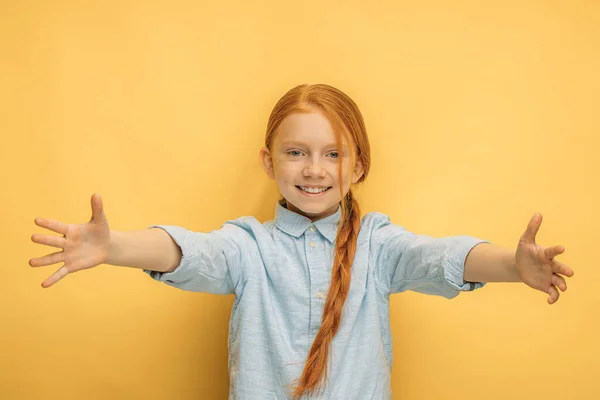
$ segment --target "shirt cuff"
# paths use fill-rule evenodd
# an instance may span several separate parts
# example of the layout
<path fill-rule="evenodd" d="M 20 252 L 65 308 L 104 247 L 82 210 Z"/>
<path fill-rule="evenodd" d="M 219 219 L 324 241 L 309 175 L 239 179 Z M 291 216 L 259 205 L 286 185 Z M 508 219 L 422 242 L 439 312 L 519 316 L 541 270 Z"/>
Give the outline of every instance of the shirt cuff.
<path fill-rule="evenodd" d="M 490 243 L 489 241 L 467 236 L 461 236 L 455 245 L 448 247 L 446 257 L 444 257 L 444 277 L 451 287 L 458 291 L 472 291 L 483 287 L 487 282 L 464 282 L 464 270 L 466 258 L 471 250 L 477 245 L 481 243 Z"/>
<path fill-rule="evenodd" d="M 197 272 L 192 269 L 189 261 L 191 257 L 190 250 L 190 246 L 186 246 L 184 245 L 186 237 L 189 235 L 189 231 L 184 228 L 176 226 L 154 225 L 149 227 L 146 229 L 157 228 L 163 229 L 166 233 L 167 232 L 180 248 L 182 252 L 182 256 L 180 264 L 171 272 L 163 272 L 143 269 L 143 271 L 154 279 L 164 283 L 174 285 L 179 282 L 183 282 L 192 278 Z"/>

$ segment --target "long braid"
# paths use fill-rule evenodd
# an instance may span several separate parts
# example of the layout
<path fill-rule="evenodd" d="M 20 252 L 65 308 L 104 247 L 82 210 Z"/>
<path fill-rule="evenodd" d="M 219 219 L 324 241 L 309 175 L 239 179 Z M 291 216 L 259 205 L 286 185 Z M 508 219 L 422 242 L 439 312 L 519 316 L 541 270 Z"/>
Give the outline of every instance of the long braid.
<path fill-rule="evenodd" d="M 326 379 L 330 345 L 339 328 L 342 316 L 342 310 L 350 288 L 351 278 L 351 270 L 354 258 L 358 233 L 360 229 L 360 212 L 359 205 L 350 189 L 342 203 L 342 212 L 341 223 L 336 235 L 335 256 L 332 271 L 332 278 L 325 305 L 321 327 L 316 336 L 311 347 L 301 376 L 297 381 L 293 396 L 294 400 L 299 399 L 307 393 L 314 394 L 315 390 L 321 392 L 322 385 Z"/>

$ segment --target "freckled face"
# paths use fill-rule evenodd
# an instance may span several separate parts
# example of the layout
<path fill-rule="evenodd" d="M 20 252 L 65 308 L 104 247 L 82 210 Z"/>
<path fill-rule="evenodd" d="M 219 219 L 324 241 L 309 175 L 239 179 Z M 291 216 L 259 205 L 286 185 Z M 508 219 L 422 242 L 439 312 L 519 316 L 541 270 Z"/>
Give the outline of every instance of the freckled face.
<path fill-rule="evenodd" d="M 343 177 L 342 185 L 344 197 L 350 188 L 351 183 L 356 183 L 362 175 L 362 166 L 358 163 L 352 166 L 353 150 L 344 140 L 341 150 L 337 145 L 335 135 L 328 119 L 320 112 L 292 114 L 285 118 L 278 128 L 271 149 L 261 148 L 261 159 L 266 172 L 276 183 L 280 193 L 286 200 L 289 209 L 314 221 L 336 213 L 341 199 L 338 171 L 340 158 L 342 159 Z"/>

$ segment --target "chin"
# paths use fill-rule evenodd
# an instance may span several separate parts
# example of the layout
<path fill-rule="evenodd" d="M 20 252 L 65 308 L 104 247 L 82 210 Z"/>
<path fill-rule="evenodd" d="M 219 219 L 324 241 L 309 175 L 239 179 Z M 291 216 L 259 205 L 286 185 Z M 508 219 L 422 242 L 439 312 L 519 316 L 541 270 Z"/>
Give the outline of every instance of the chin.
<path fill-rule="evenodd" d="M 326 213 L 333 209 L 333 213 L 337 208 L 339 202 L 332 203 L 331 201 L 327 202 L 312 203 L 309 201 L 294 198 L 293 200 L 288 201 L 288 205 L 291 205 L 298 212 L 308 217 L 318 217 Z"/>

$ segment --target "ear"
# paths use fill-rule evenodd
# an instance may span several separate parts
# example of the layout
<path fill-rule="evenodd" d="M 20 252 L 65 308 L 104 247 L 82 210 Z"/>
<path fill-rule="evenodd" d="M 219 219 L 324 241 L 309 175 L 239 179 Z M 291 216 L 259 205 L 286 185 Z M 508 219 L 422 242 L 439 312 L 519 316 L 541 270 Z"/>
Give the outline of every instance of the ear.
<path fill-rule="evenodd" d="M 273 162 L 269 149 L 266 147 L 262 147 L 259 154 L 260 160 L 262 164 L 263 168 L 267 174 L 271 179 L 275 179 L 275 176 L 273 166 Z"/>
<path fill-rule="evenodd" d="M 359 179 L 363 176 L 364 172 L 364 168 L 362 163 L 360 159 L 359 158 L 356 162 L 355 167 L 353 172 L 352 183 L 355 184 L 357 183 Z"/>

